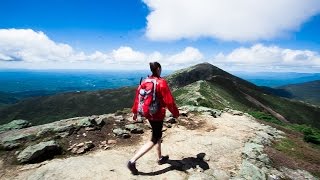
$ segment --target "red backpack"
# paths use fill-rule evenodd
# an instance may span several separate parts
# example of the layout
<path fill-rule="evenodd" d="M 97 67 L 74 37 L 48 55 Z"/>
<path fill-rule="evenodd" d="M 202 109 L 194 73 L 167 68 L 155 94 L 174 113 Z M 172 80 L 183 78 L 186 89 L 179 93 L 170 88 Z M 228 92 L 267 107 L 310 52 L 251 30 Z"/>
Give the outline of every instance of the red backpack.
<path fill-rule="evenodd" d="M 141 83 L 140 84 L 138 88 L 139 96 L 138 112 L 141 116 L 148 117 L 153 115 L 156 114 L 159 109 L 159 102 L 156 96 L 156 92 L 157 80 L 155 79 L 147 78 Z"/>

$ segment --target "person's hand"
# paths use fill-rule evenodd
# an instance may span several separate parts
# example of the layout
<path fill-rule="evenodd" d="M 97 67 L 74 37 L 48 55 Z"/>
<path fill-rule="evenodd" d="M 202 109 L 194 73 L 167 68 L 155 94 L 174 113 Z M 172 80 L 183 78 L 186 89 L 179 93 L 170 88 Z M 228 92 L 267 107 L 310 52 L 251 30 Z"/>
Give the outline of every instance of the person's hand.
<path fill-rule="evenodd" d="M 133 114 L 133 120 L 136 121 L 137 121 L 137 114 Z"/>

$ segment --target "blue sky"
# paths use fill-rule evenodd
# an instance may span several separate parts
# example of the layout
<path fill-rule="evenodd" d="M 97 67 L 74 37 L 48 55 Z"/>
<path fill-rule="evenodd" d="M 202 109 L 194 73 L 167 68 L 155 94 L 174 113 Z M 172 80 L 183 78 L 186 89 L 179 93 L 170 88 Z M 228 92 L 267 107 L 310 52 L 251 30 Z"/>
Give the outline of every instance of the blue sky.
<path fill-rule="evenodd" d="M 0 68 L 52 69 L 50 68 L 67 69 L 124 69 L 129 66 L 134 69 L 143 69 L 150 60 L 157 60 L 169 68 L 177 69 L 205 61 L 227 70 L 316 72 L 320 71 L 320 37 L 318 33 L 320 26 L 320 2 L 316 0 L 303 1 L 297 0 L 283 0 L 280 4 L 277 0 L 252 2 L 248 0 L 243 0 L 235 2 L 229 0 L 223 1 L 192 0 L 188 1 L 178 0 L 110 0 L 106 1 L 98 0 L 70 0 L 66 1 L 58 0 L 51 1 L 31 0 L 26 1 L 16 0 L 2 0 L 0 4 Z"/>

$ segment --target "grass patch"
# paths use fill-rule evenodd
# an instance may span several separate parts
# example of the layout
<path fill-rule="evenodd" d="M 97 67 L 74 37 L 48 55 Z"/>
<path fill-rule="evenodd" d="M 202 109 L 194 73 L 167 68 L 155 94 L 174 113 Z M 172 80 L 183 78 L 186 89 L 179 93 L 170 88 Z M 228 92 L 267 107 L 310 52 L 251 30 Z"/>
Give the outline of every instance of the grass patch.
<path fill-rule="evenodd" d="M 273 163 L 274 167 L 282 167 L 284 166 L 293 169 L 302 169 L 307 171 L 318 177 L 319 177 L 320 173 L 320 155 L 319 157 L 320 150 L 311 146 L 305 142 L 301 139 L 292 134 L 288 134 L 287 137 L 275 142 L 272 147 L 266 147 L 265 150 L 268 155 Z"/>
<path fill-rule="evenodd" d="M 301 124 L 303 125 L 295 124 L 291 124 L 287 125 L 288 128 L 302 133 L 303 133 L 304 137 L 304 141 L 319 145 L 320 145 L 320 130 L 316 128 L 312 127 L 309 125 Z"/>
<path fill-rule="evenodd" d="M 304 135 L 303 138 L 305 142 L 314 143 L 312 144 L 320 145 L 320 130 L 309 125 L 301 124 L 295 124 L 285 123 L 277 119 L 270 114 L 264 112 L 258 111 L 253 111 L 249 112 L 249 114 L 256 118 L 261 120 L 279 125 L 284 127 L 285 128 L 290 129 L 294 131 L 302 133 Z"/>
<path fill-rule="evenodd" d="M 254 118 L 269 122 L 280 125 L 284 125 L 286 124 L 281 121 L 277 119 L 270 114 L 264 112 L 258 111 L 252 111 L 248 113 L 254 117 Z"/>
<path fill-rule="evenodd" d="M 299 158 L 303 158 L 303 156 L 301 152 L 297 151 L 297 145 L 291 140 L 287 138 L 285 138 L 283 139 L 277 143 L 275 145 L 275 149 L 276 149 L 285 153 L 291 156 L 293 156 Z"/>

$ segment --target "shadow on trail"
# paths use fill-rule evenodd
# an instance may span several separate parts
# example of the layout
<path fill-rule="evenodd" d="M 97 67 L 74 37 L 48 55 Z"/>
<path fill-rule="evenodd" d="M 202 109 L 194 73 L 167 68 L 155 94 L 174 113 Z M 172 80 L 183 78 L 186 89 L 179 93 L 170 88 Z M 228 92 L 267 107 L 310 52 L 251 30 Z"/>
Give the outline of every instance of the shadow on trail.
<path fill-rule="evenodd" d="M 186 172 L 188 169 L 195 168 L 198 166 L 204 170 L 210 169 L 209 168 L 209 164 L 204 161 L 205 153 L 200 153 L 195 156 L 197 157 L 190 157 L 184 158 L 181 160 L 173 160 L 169 159 L 165 164 L 169 164 L 172 165 L 164 169 L 153 172 L 140 172 L 139 170 L 139 175 L 152 176 L 163 174 L 170 171 L 175 170 Z"/>

